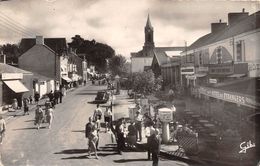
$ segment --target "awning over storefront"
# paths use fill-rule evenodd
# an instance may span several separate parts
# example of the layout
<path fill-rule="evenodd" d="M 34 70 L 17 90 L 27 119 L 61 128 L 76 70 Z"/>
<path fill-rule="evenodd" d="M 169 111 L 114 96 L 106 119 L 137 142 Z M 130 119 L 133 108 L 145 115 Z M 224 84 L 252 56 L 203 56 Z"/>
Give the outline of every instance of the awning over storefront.
<path fill-rule="evenodd" d="M 62 80 L 63 79 L 68 82 L 72 82 L 72 81 L 69 77 L 65 76 L 62 76 Z"/>
<path fill-rule="evenodd" d="M 30 91 L 22 84 L 24 83 L 22 83 L 18 80 L 10 80 L 8 81 L 4 81 L 5 84 L 12 90 L 16 93 L 20 93 Z"/>
<path fill-rule="evenodd" d="M 196 77 L 204 77 L 208 74 L 204 73 L 198 73 L 194 74 Z"/>
<path fill-rule="evenodd" d="M 186 77 L 187 79 L 194 80 L 197 78 L 205 77 L 207 74 L 205 73 L 194 73 L 196 74 L 188 75 Z"/>
<path fill-rule="evenodd" d="M 244 74 L 233 74 L 227 77 L 234 78 L 240 78 L 246 75 Z"/>

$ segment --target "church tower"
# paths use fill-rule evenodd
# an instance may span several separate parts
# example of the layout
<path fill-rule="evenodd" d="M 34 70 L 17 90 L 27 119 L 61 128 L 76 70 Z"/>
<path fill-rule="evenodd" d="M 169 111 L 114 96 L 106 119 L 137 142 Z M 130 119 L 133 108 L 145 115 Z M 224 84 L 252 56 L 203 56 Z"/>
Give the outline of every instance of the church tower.
<path fill-rule="evenodd" d="M 153 33 L 153 28 L 150 21 L 149 14 L 148 15 L 147 22 L 145 28 L 144 27 L 145 37 L 145 42 L 143 48 L 143 50 L 148 51 L 148 52 L 152 49 L 154 48 L 154 44 Z"/>

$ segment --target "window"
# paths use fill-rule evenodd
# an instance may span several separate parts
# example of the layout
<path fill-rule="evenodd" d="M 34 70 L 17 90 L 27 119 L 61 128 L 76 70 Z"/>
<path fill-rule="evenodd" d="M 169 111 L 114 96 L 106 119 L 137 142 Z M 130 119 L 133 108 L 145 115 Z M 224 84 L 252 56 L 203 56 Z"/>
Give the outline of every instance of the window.
<path fill-rule="evenodd" d="M 203 63 L 202 58 L 202 54 L 200 52 L 199 57 L 199 65 L 202 65 Z"/>
<path fill-rule="evenodd" d="M 217 60 L 217 64 L 221 64 L 222 62 L 222 50 L 220 46 L 219 48 L 217 48 L 216 52 Z"/>
<path fill-rule="evenodd" d="M 236 57 L 236 61 L 241 62 L 242 60 L 242 43 L 240 40 L 236 45 L 236 53 L 237 53 Z"/>
<path fill-rule="evenodd" d="M 186 57 L 186 62 L 189 63 L 193 63 L 194 61 L 194 55 L 192 54 L 188 55 Z"/>

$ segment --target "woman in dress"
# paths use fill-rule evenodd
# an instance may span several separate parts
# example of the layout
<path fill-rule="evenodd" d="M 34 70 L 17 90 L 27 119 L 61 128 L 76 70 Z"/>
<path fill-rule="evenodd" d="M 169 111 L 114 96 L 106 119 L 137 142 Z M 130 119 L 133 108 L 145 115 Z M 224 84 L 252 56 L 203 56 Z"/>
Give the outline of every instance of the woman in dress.
<path fill-rule="evenodd" d="M 107 107 L 105 112 L 104 113 L 105 126 L 106 126 L 105 132 L 110 131 L 110 127 L 111 125 L 110 124 L 112 120 L 112 113 L 110 107 Z"/>
<path fill-rule="evenodd" d="M 89 140 L 89 157 L 91 157 L 91 153 L 94 152 L 96 157 L 96 159 L 98 159 L 97 152 L 96 144 L 98 140 L 97 130 L 95 128 L 91 133 L 88 138 Z"/>
<path fill-rule="evenodd" d="M 41 126 L 42 121 L 43 123 L 44 114 L 43 116 L 43 111 L 40 105 L 37 105 L 37 108 L 35 112 L 35 125 L 37 125 L 37 129 L 39 130 Z"/>
<path fill-rule="evenodd" d="M 49 106 L 51 105 L 47 105 L 45 115 L 46 113 L 46 120 L 48 124 L 48 127 L 50 130 L 52 122 L 53 118 L 53 109 Z"/>

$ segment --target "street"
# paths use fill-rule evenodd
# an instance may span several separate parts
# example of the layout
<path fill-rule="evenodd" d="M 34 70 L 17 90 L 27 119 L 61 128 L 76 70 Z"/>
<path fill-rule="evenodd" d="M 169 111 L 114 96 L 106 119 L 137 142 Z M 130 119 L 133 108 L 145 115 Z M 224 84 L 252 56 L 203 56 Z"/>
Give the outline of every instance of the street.
<path fill-rule="evenodd" d="M 34 111 L 30 111 L 30 115 L 24 116 L 17 116 L 8 121 L 6 135 L 3 143 L 1 146 L 1 156 L 3 165 L 7 166 L 30 165 L 80 165 L 139 165 L 141 166 L 152 165 L 152 161 L 147 161 L 147 152 L 124 152 L 122 156 L 116 153 L 115 144 L 112 144 L 111 135 L 104 132 L 104 129 L 101 129 L 99 147 L 101 151 L 98 151 L 99 161 L 93 155 L 90 159 L 87 155 L 87 141 L 85 137 L 84 130 L 89 117 L 93 112 L 97 105 L 88 103 L 93 100 L 96 94 L 96 91 L 104 88 L 104 86 L 98 86 L 88 85 L 86 86 L 80 87 L 69 93 L 65 96 L 62 104 L 57 104 L 54 113 L 54 120 L 51 129 L 47 129 L 44 123 L 40 130 L 37 130 L 34 124 Z M 187 164 L 182 162 L 170 160 L 161 157 L 159 164 L 167 166 L 167 165 L 186 166 Z"/>

